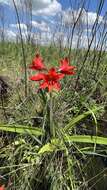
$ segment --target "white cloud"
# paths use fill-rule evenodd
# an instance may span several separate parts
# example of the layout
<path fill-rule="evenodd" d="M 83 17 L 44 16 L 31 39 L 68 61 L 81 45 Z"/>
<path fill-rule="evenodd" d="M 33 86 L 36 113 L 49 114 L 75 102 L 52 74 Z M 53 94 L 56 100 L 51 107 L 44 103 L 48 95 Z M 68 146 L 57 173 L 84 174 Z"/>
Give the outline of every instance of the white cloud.
<path fill-rule="evenodd" d="M 18 8 L 22 8 L 23 6 L 23 11 L 26 6 L 28 9 L 29 5 L 32 7 L 32 11 L 34 15 L 54 15 L 58 13 L 60 11 L 61 11 L 62 8 L 60 3 L 56 0 L 29 0 L 31 1 L 27 0 L 15 0 L 15 2 Z M 13 1 L 11 0 L 0 0 L 1 3 L 5 3 L 11 6 L 13 6 Z"/>
<path fill-rule="evenodd" d="M 43 21 L 38 21 L 40 22 L 36 21 L 32 21 L 30 24 L 32 27 L 38 29 L 42 32 L 50 32 L 50 28 L 48 24 L 47 23 Z M 20 27 L 22 32 L 27 33 L 28 29 L 27 31 L 27 25 L 23 23 L 20 23 Z M 11 24 L 9 25 L 11 29 L 15 29 L 14 30 L 18 29 L 19 31 L 19 24 L 18 23 L 16 24 Z"/>
<path fill-rule="evenodd" d="M 27 31 L 27 25 L 23 23 L 20 23 L 20 26 L 21 30 Z M 18 23 L 16 24 L 10 24 L 10 28 L 11 27 L 15 29 L 19 29 L 19 24 Z"/>
<path fill-rule="evenodd" d="M 16 33 L 10 30 L 6 30 L 6 37 L 9 41 L 9 39 L 12 40 L 10 39 L 15 40 L 16 40 Z"/>
<path fill-rule="evenodd" d="M 97 16 L 98 18 L 98 23 L 101 23 L 103 21 L 103 17 L 101 16 L 98 17 L 96 13 L 92 12 L 84 12 L 81 19 L 83 20 L 81 21 L 85 24 L 87 24 L 87 20 L 88 20 L 88 24 L 91 25 L 93 25 L 95 23 Z"/>
<path fill-rule="evenodd" d="M 29 7 L 30 3 L 31 3 L 33 9 L 36 10 L 42 9 L 45 8 L 50 4 L 51 4 L 51 0 L 29 0 L 31 1 L 27 0 L 15 0 L 15 1 L 17 5 L 17 6 L 22 7 L 20 6 L 25 6 Z"/>
<path fill-rule="evenodd" d="M 2 35 L 1 34 L 3 34 L 4 38 L 4 40 L 8 41 L 6 40 L 11 41 L 15 41 L 16 39 L 16 33 L 11 30 L 7 29 L 2 30 L 1 28 L 0 30 L 0 40 L 2 40 Z"/>
<path fill-rule="evenodd" d="M 4 31 L 0 30 L 0 40 L 2 40 L 2 35 L 1 35 L 3 32 L 4 38 L 5 41 L 9 41 L 12 42 L 12 41 L 16 42 L 16 40 L 19 40 L 20 42 L 21 37 L 20 39 L 20 35 L 19 32 L 15 31 L 14 33 L 12 30 L 13 29 L 4 29 Z M 26 42 L 27 38 L 27 36 L 25 32 L 22 32 L 22 36 L 24 41 Z M 31 34 L 32 36 L 32 33 Z"/>
<path fill-rule="evenodd" d="M 88 25 L 93 25 L 95 23 L 97 16 L 97 14 L 93 12 L 87 12 L 83 9 L 81 13 L 81 9 L 77 10 L 67 9 L 69 10 L 63 11 L 62 12 L 63 24 L 65 24 L 67 26 L 71 26 L 78 18 L 79 17 L 80 17 L 77 24 L 81 23 L 82 24 L 86 25 L 88 22 Z M 103 18 L 104 17 L 100 16 L 98 18 L 98 23 L 99 23 L 103 22 Z"/>
<path fill-rule="evenodd" d="M 40 22 L 40 23 L 36 21 L 32 21 L 32 23 L 31 23 L 33 27 L 35 27 L 41 30 L 41 34 L 40 32 L 35 32 L 37 33 L 30 32 L 30 35 L 34 43 L 38 42 L 38 44 L 46 45 L 50 43 L 52 39 L 52 35 L 50 31 L 50 29 L 48 25 L 48 24 L 43 21 Z M 19 40 L 20 42 L 20 35 L 19 30 L 16 29 L 19 29 L 19 25 L 17 24 L 10 24 L 9 27 L 9 29 L 5 29 L 4 32 L 4 36 L 5 40 L 10 41 L 14 41 Z M 28 35 L 27 30 L 27 26 L 23 23 L 20 24 L 21 27 L 23 40 L 26 42 L 27 40 Z"/>
<path fill-rule="evenodd" d="M 46 7 L 42 9 L 39 9 L 35 11 L 34 9 L 33 14 L 38 15 L 48 15 L 46 16 L 52 15 L 53 16 L 60 12 L 62 9 L 62 7 L 60 3 L 55 0 L 53 0 L 52 3 L 51 3 Z"/>
<path fill-rule="evenodd" d="M 27 6 L 31 3 L 29 2 L 31 2 L 33 8 L 36 9 L 40 9 L 48 6 L 51 2 L 51 0 L 30 0 L 32 1 L 26 0 L 15 0 L 15 3 L 18 7 Z M 9 5 L 12 5 L 13 3 L 13 1 L 11 0 L 0 0 L 0 3 L 5 3 Z"/>
<path fill-rule="evenodd" d="M 5 1 L 1 0 L 0 0 L 0 4 L 1 3 L 9 4 L 9 0 L 3 0 Z M 11 1 L 12 0 L 10 0 L 10 1 Z"/>
<path fill-rule="evenodd" d="M 50 32 L 50 28 L 47 23 L 43 21 L 40 22 L 34 21 L 31 22 L 32 27 L 39 29 L 44 32 Z"/>
<path fill-rule="evenodd" d="M 49 45 L 52 41 L 52 33 L 41 32 L 43 33 L 39 34 L 41 33 L 32 33 L 31 36 L 33 43 L 44 45 Z"/>

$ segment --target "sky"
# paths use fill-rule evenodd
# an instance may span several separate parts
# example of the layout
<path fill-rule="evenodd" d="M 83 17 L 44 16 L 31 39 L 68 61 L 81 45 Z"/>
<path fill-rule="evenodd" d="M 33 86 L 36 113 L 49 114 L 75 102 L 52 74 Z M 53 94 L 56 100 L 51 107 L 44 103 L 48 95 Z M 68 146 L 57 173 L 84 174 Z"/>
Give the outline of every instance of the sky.
<path fill-rule="evenodd" d="M 71 5 L 73 9 L 77 9 L 79 5 L 80 8 L 83 1 L 79 0 L 59 0 L 59 1 L 61 4 L 63 9 L 68 9 Z M 85 0 L 85 7 L 87 11 L 87 8 L 89 12 L 96 12 L 99 4 L 100 2 L 100 0 Z M 103 8 L 101 14 L 103 16 L 107 10 L 107 0 L 104 0 L 104 3 Z"/>
<path fill-rule="evenodd" d="M 52 39 L 52 34 L 56 33 L 55 41 L 56 40 L 60 37 L 64 39 L 63 41 L 66 41 L 66 36 L 69 27 L 72 27 L 74 21 L 74 17 L 76 19 L 81 9 L 82 5 L 83 5 L 84 10 L 81 19 L 81 23 L 82 21 L 84 31 L 83 32 L 83 37 L 82 35 L 83 40 L 86 39 L 86 29 L 87 19 L 88 17 L 89 30 L 88 28 L 89 32 L 90 32 L 94 23 L 96 19 L 97 14 L 95 13 L 97 12 L 100 1 L 101 0 L 35 0 L 31 0 L 32 4 L 32 20 L 30 20 L 30 16 L 28 12 L 25 11 L 26 8 L 25 3 L 26 2 L 28 7 L 29 0 L 15 0 L 15 3 L 18 9 L 18 11 L 20 19 L 20 25 L 23 37 L 24 39 L 27 36 L 29 28 L 28 26 L 32 26 L 31 35 L 37 39 L 38 39 L 38 35 L 40 35 L 41 34 L 43 43 L 46 43 Z M 4 28 L 6 39 L 15 40 L 19 33 L 19 25 L 18 25 L 16 13 L 13 5 L 13 1 L 11 0 L 0 0 L 0 32 Z M 103 17 L 107 11 L 107 0 L 105 0 L 103 5 L 102 8 L 101 12 L 99 12 L 99 24 L 104 22 L 103 21 Z M 77 41 L 78 36 L 77 35 L 75 31 L 74 40 L 74 46 Z M 61 20 L 66 29 L 62 29 L 60 28 Z M 86 3 L 82 4 L 83 1 Z"/>

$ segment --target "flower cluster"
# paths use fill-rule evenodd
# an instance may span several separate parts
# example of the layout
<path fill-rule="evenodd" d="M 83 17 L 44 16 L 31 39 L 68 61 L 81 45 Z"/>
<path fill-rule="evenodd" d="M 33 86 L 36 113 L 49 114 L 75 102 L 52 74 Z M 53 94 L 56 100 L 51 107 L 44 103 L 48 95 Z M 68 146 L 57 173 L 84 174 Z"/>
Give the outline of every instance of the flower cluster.
<path fill-rule="evenodd" d="M 49 92 L 53 90 L 53 89 L 60 90 L 61 88 L 61 86 L 59 80 L 61 80 L 66 75 L 75 75 L 75 71 L 76 67 L 75 66 L 71 66 L 69 63 L 69 62 L 68 58 L 63 58 L 65 59 L 60 60 L 60 65 L 58 69 L 57 70 L 53 67 L 48 70 L 44 64 L 43 60 L 39 54 L 36 54 L 35 58 L 33 59 L 32 64 L 28 67 L 33 70 L 40 71 L 42 71 L 35 75 L 30 77 L 30 80 L 35 81 L 43 81 L 41 82 L 40 83 L 39 89 L 43 89 L 47 88 Z"/>

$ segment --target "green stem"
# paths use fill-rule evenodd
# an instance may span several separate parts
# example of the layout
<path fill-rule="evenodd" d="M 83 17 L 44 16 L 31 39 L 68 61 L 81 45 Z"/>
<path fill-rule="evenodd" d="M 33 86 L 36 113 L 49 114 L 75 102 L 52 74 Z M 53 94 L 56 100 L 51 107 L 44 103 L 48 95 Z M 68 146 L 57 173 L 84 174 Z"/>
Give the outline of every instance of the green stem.
<path fill-rule="evenodd" d="M 53 114 L 53 100 L 52 93 L 50 93 L 50 135 L 51 137 L 55 137 L 55 131 L 54 127 Z"/>

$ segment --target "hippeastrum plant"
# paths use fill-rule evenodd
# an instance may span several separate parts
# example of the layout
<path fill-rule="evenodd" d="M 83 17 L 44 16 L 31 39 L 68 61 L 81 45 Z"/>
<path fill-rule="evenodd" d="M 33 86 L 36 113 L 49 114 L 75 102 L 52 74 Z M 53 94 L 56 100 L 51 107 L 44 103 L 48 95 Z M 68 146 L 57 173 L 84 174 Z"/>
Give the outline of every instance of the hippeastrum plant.
<path fill-rule="evenodd" d="M 45 67 L 42 57 L 38 54 L 37 53 L 33 60 L 31 65 L 28 67 L 31 69 L 39 72 L 32 76 L 30 76 L 30 80 L 37 82 L 39 82 L 39 89 L 41 89 L 43 94 L 44 94 L 45 98 L 46 101 L 47 97 L 46 99 L 47 93 L 49 98 L 49 103 L 47 108 L 48 122 L 47 121 L 49 135 L 47 136 L 55 137 L 56 132 L 55 131 L 54 125 L 53 110 L 53 94 L 54 90 L 59 91 L 61 90 L 61 85 L 60 81 L 67 75 L 75 75 L 75 73 L 76 67 L 70 65 L 69 60 L 68 58 L 63 58 L 65 59 L 60 60 L 59 67 L 57 68 L 53 67 L 49 69 Z M 46 133 L 47 135 L 47 130 Z M 47 92 L 48 90 L 48 94 Z"/>
<path fill-rule="evenodd" d="M 70 62 L 68 58 L 66 57 L 60 60 L 59 63 L 59 67 L 57 68 L 53 67 L 48 69 L 44 64 L 42 57 L 38 54 L 37 53 L 32 62 L 32 63 L 29 68 L 32 70 L 35 70 L 35 75 L 29 77 L 31 81 L 39 82 L 39 91 L 41 94 L 43 99 L 47 106 L 47 114 L 46 112 L 47 119 L 47 123 L 45 123 L 46 127 L 46 129 L 44 125 L 45 133 L 45 141 L 47 138 L 51 140 L 53 138 L 57 138 L 56 131 L 57 133 L 57 129 L 55 129 L 55 121 L 53 115 L 53 105 L 54 91 L 60 91 L 61 89 L 61 83 L 60 81 L 67 75 L 75 75 L 76 73 L 76 66 L 70 65 Z M 69 141 L 74 142 L 72 141 L 79 142 L 94 143 L 101 144 L 99 143 L 106 144 L 107 146 L 107 140 L 105 139 L 106 138 L 93 136 L 93 139 L 90 137 L 86 135 L 80 135 L 74 136 L 76 135 L 69 136 L 69 131 L 72 130 L 73 127 L 84 118 L 92 114 L 92 116 L 100 110 L 104 109 L 101 107 L 96 107 L 98 108 L 93 108 L 93 109 L 86 112 L 72 119 L 71 120 L 62 130 L 61 128 L 61 134 L 62 132 L 64 141 Z M 49 143 L 47 147 L 46 145 L 46 150 L 48 146 L 50 150 L 50 145 Z M 58 139 L 57 139 L 54 141 L 59 143 Z"/>

